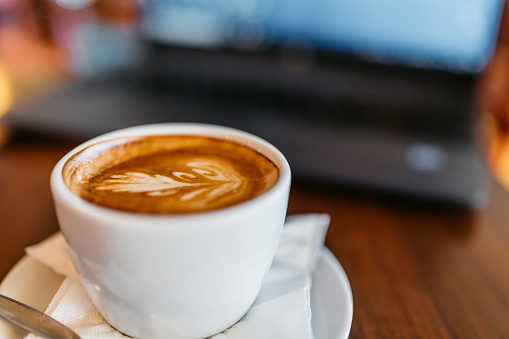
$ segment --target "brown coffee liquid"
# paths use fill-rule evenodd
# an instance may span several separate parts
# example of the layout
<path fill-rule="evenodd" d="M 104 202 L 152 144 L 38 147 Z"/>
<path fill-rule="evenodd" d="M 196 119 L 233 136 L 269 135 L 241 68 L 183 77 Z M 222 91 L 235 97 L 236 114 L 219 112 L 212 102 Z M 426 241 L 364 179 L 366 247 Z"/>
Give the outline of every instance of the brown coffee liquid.
<path fill-rule="evenodd" d="M 275 185 L 279 175 L 279 171 L 276 165 L 263 155 L 252 149 L 234 142 L 201 136 L 169 135 L 113 139 L 90 146 L 70 158 L 64 166 L 63 175 L 66 184 L 73 193 L 86 200 L 105 207 L 127 211 L 145 213 L 190 213 L 219 209 L 250 200 L 262 194 Z"/>

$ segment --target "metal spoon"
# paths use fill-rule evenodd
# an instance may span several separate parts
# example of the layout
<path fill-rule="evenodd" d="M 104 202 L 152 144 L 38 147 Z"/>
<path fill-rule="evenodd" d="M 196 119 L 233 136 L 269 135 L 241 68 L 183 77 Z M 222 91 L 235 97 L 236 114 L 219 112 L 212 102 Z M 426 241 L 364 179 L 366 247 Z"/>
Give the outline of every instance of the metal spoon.
<path fill-rule="evenodd" d="M 28 331 L 36 334 L 42 337 L 50 339 L 80 339 L 80 337 L 68 328 L 59 322 L 47 315 L 27 305 L 0 294 L 0 317 L 1 317 Z"/>

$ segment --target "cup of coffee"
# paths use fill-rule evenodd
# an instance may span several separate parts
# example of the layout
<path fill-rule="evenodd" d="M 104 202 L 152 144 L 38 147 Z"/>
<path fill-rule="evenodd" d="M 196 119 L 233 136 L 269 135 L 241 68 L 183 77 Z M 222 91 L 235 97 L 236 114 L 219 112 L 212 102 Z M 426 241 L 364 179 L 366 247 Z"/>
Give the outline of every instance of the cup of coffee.
<path fill-rule="evenodd" d="M 189 123 L 168 123 L 133 127 L 109 133 L 93 139 L 77 147 L 58 162 L 51 175 L 51 188 L 60 228 L 68 245 L 70 254 L 84 288 L 103 317 L 117 330 L 136 338 L 203 338 L 222 331 L 241 319 L 255 300 L 275 254 L 285 218 L 291 179 L 290 168 L 283 155 L 271 144 L 251 134 L 226 127 Z"/>

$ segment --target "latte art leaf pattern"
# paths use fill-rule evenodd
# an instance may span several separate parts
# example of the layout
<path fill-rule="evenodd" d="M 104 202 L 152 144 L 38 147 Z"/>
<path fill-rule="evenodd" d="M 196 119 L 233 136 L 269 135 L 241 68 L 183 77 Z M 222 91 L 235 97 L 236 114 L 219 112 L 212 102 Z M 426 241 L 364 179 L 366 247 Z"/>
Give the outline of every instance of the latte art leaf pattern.
<path fill-rule="evenodd" d="M 96 188 L 98 190 L 107 190 L 115 192 L 140 193 L 145 193 L 149 196 L 165 196 L 176 195 L 180 193 L 179 200 L 184 201 L 189 201 L 199 197 L 203 201 L 209 201 L 222 196 L 233 191 L 241 186 L 244 179 L 237 174 L 234 170 L 229 168 L 208 162 L 193 161 L 186 164 L 190 172 L 173 171 L 170 176 L 157 174 L 151 175 L 139 172 L 127 172 L 123 174 L 113 175 L 108 179 L 104 181 L 103 185 Z"/>

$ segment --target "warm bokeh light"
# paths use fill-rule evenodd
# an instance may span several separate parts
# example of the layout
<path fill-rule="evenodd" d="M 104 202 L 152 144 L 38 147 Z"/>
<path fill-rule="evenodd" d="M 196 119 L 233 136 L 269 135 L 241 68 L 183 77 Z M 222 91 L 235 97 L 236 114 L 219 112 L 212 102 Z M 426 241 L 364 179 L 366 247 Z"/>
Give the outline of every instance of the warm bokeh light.
<path fill-rule="evenodd" d="M 483 113 L 480 117 L 478 126 L 479 126 L 480 145 L 487 164 L 495 180 L 507 188 L 509 188 L 509 81 L 509 48 L 505 40 L 508 39 L 502 29 L 500 41 L 493 61 L 483 74 L 483 86 L 481 86 L 480 97 L 483 109 Z"/>
<path fill-rule="evenodd" d="M 6 113 L 13 104 L 13 91 L 11 83 L 8 76 L 7 72 L 2 64 L 0 62 L 0 117 Z"/>
<path fill-rule="evenodd" d="M 23 100 L 43 94 L 50 90 L 63 81 L 66 74 L 61 51 L 53 45 L 46 42 L 42 41 L 34 34 L 17 27 L 4 26 L 6 27 L 0 27 L 0 65 L 2 68 L 0 75 L 2 83 L 7 82 L 10 89 L 10 98 L 14 101 L 14 105 Z M 5 105 L 4 92 L 0 96 L 1 111 L 5 111 Z M 6 86 L 2 84 L 2 89 Z M 12 101 L 9 105 L 13 105 Z"/>
<path fill-rule="evenodd" d="M 503 126 L 502 126 L 494 119 L 492 114 L 486 113 L 481 122 L 481 127 L 483 134 L 483 140 L 482 144 L 484 144 L 486 160 L 491 171 L 494 176 L 504 187 L 509 188 L 509 136 Z"/>

